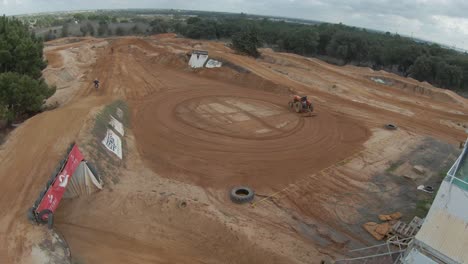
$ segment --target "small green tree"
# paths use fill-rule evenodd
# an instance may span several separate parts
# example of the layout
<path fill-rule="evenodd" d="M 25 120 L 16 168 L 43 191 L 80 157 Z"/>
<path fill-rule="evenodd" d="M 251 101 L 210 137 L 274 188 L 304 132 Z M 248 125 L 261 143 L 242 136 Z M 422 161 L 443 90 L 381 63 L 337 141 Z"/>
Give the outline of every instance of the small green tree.
<path fill-rule="evenodd" d="M 304 28 L 299 30 L 291 32 L 291 33 L 286 35 L 283 44 L 285 50 L 294 52 L 295 53 L 303 55 L 312 55 L 316 53 L 318 45 L 319 37 L 318 33 L 311 29 L 308 28 Z"/>
<path fill-rule="evenodd" d="M 188 18 L 186 22 L 188 23 L 186 24 L 195 24 L 201 22 L 201 19 L 198 17 L 191 17 L 189 18 Z"/>
<path fill-rule="evenodd" d="M 98 33 L 99 36 L 103 36 L 108 33 L 109 29 L 108 25 L 106 21 L 101 21 L 100 23 L 99 21 Z"/>
<path fill-rule="evenodd" d="M 216 32 L 217 34 L 215 23 L 211 21 L 203 20 L 202 21 L 195 23 L 187 25 L 187 27 L 185 31 L 185 35 L 190 38 L 199 39 L 213 39 L 217 38 Z"/>
<path fill-rule="evenodd" d="M 16 19 L 3 16 L 0 19 L 0 120 L 11 120 L 24 114 L 31 114 L 40 111 L 45 99 L 51 96 L 55 90 L 54 88 L 49 88 L 45 82 L 41 79 L 42 71 L 46 66 L 43 56 L 43 44 L 41 39 L 36 38 L 35 34 L 31 34 L 25 25 Z M 51 29 L 46 36 L 55 38 L 55 35 Z"/>
<path fill-rule="evenodd" d="M 61 37 L 68 37 L 69 33 L 69 27 L 68 23 L 65 23 L 62 28 Z"/>
<path fill-rule="evenodd" d="M 34 113 L 40 111 L 46 99 L 53 95 L 55 92 L 55 88 L 49 88 L 47 84 L 42 80 L 35 80 L 28 76 L 19 74 L 17 73 L 9 72 L 0 74 L 0 107 L 4 107 L 4 114 L 9 122 L 22 115 Z"/>
<path fill-rule="evenodd" d="M 433 62 L 429 56 L 421 56 L 416 59 L 416 60 L 414 64 L 410 67 L 410 76 L 420 81 L 424 81 L 425 80 L 429 82 L 433 82 L 435 75 L 435 65 L 433 65 Z"/>
<path fill-rule="evenodd" d="M 88 22 L 86 26 L 87 28 L 87 30 L 91 36 L 94 36 L 95 34 L 95 30 L 93 25 L 89 22 Z"/>
<path fill-rule="evenodd" d="M 56 39 L 56 35 L 54 34 L 52 30 L 49 30 L 47 34 L 46 34 L 44 38 L 46 42 L 47 41 L 48 41 Z"/>
<path fill-rule="evenodd" d="M 256 58 L 260 56 L 260 53 L 257 48 L 261 46 L 261 42 L 258 36 L 258 31 L 256 27 L 252 26 L 248 26 L 243 30 L 232 37 L 232 45 L 233 49 L 239 52 L 244 53 L 248 55 Z"/>
<path fill-rule="evenodd" d="M 168 32 L 168 23 L 167 23 L 161 19 L 154 19 L 154 20 L 150 22 L 151 29 L 151 33 L 155 34 L 166 33 Z"/>
<path fill-rule="evenodd" d="M 86 19 L 86 16 L 84 14 L 78 13 L 76 14 L 74 14 L 73 17 L 76 21 L 82 21 Z"/>
<path fill-rule="evenodd" d="M 126 34 L 125 30 L 121 27 L 119 27 L 121 26 L 117 27 L 116 31 L 116 35 L 120 36 L 124 36 Z"/>
<path fill-rule="evenodd" d="M 346 31 L 341 31 L 334 34 L 332 38 L 326 49 L 328 55 L 341 59 L 346 63 L 353 61 L 366 61 L 369 55 L 368 52 L 368 43 L 366 38 L 360 33 L 354 33 Z"/>
<path fill-rule="evenodd" d="M 82 34 L 82 36 L 86 36 L 88 32 L 88 27 L 84 25 L 81 25 L 80 27 L 80 31 Z"/>
<path fill-rule="evenodd" d="M 141 29 L 137 26 L 139 25 L 134 25 L 136 26 L 133 26 L 131 30 L 132 34 L 137 35 L 142 33 Z"/>

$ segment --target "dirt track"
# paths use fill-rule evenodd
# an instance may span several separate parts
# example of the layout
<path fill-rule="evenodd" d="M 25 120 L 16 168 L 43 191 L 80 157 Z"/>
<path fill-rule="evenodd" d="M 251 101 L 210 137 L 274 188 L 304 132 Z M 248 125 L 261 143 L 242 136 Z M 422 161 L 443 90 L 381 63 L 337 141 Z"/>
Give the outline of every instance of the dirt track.
<path fill-rule="evenodd" d="M 304 117 L 288 111 L 284 104 L 288 97 L 254 91 L 217 82 L 205 83 L 197 78 L 189 76 L 176 78 L 181 88 L 162 92 L 141 104 L 134 116 L 135 136 L 148 165 L 167 177 L 194 182 L 202 186 L 227 188 L 237 184 L 246 184 L 255 188 L 280 187 L 308 174 L 313 173 L 350 155 L 359 148 L 369 135 L 368 130 L 357 122 L 336 114 L 332 114 L 322 111 L 318 116 Z M 164 75 L 164 80 L 173 76 Z"/>
<path fill-rule="evenodd" d="M 386 170 L 372 165 L 387 160 L 389 156 L 378 156 L 386 147 L 399 146 L 392 154 L 405 151 L 419 136 L 431 136 L 454 144 L 464 139 L 463 124 L 467 123 L 468 103 L 455 94 L 386 73 L 353 67 L 335 67 L 319 61 L 265 50 L 263 59 L 256 60 L 235 54 L 220 43 L 197 43 L 187 40 L 161 36 L 149 39 L 127 38 L 108 40 L 87 39 L 73 44 L 57 41 L 46 52 L 51 63 L 46 77 L 57 81 L 63 88 L 62 98 L 51 98 L 66 104 L 58 109 L 38 115 L 15 130 L 0 150 L 0 177 L 3 186 L 0 195 L 0 258 L 8 263 L 35 262 L 30 260 L 31 245 L 37 242 L 31 234 L 40 232 L 26 221 L 25 211 L 33 202 L 69 143 L 74 140 L 80 144 L 89 138 L 93 111 L 119 98 L 128 101 L 132 114 L 132 125 L 127 138 L 128 152 L 119 173 L 120 183 L 107 182 L 109 188 L 93 197 L 64 202 L 58 211 L 57 224 L 69 242 L 74 256 L 85 263 L 306 263 L 326 255 L 339 255 L 347 240 L 359 239 L 359 234 L 354 233 L 338 222 L 337 215 L 330 213 L 328 206 L 342 192 L 363 192 L 373 170 Z M 232 185 L 243 184 L 252 186 L 261 194 L 272 193 L 299 182 L 299 190 L 285 196 L 286 202 L 254 208 L 233 206 L 225 195 Z M 185 53 L 193 48 L 208 49 L 210 55 L 229 63 L 223 68 L 192 71 L 187 68 Z M 316 104 L 317 116 L 305 118 L 288 111 L 285 106 L 292 92 L 309 95 Z M 364 157 L 380 159 L 356 169 L 354 159 L 346 170 L 319 177 L 311 176 L 359 152 Z M 358 222 L 364 217 L 357 212 L 344 210 L 339 217 Z M 392 134 L 380 131 L 386 122 L 396 123 L 401 131 Z M 374 83 L 369 75 L 396 81 L 394 87 Z M 299 220 L 315 228 L 316 236 L 304 231 L 305 226 L 295 227 Z M 93 90 L 90 82 L 98 76 L 104 86 L 98 91 Z M 71 72 L 77 79 L 57 78 Z M 181 211 L 180 201 L 189 201 L 189 206 Z M 364 202 L 363 196 L 355 199 L 355 203 Z M 322 241 L 325 236 L 329 241 L 325 247 Z M 303 178 L 313 179 L 304 184 Z"/>

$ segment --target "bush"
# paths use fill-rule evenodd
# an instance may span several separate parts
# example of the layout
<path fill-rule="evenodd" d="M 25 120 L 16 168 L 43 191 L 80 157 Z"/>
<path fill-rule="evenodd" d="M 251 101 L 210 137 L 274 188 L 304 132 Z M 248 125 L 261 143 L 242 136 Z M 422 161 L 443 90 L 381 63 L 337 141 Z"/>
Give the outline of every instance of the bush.
<path fill-rule="evenodd" d="M 36 79 L 41 77 L 42 71 L 46 66 L 46 64 L 43 60 L 43 44 L 41 40 L 34 37 L 22 23 L 16 19 L 12 19 L 5 17 L 0 17 L 0 72 L 16 72 L 28 75 Z"/>
<path fill-rule="evenodd" d="M 248 55 L 256 58 L 260 56 L 258 49 L 261 43 L 258 37 L 258 31 L 255 27 L 249 26 L 242 31 L 236 34 L 232 38 L 232 45 L 233 49 L 239 52 L 244 53 Z"/>
<path fill-rule="evenodd" d="M 0 105 L 4 110 L 2 111 L 7 120 L 10 121 L 25 114 L 32 114 L 40 111 L 46 99 L 53 95 L 55 92 L 55 88 L 51 88 L 42 80 L 35 80 L 28 76 L 10 72 L 0 74 Z"/>
<path fill-rule="evenodd" d="M 43 45 L 42 41 L 29 32 L 27 27 L 17 20 L 2 16 L 0 19 L 0 120 L 6 120 L 11 121 L 25 114 L 33 114 L 40 111 L 46 99 L 50 97 L 55 91 L 55 88 L 51 88 L 41 79 L 42 70 L 47 66 L 43 59 Z M 56 36 L 50 30 L 49 35 Z"/>
<path fill-rule="evenodd" d="M 117 27 L 116 32 L 115 34 L 119 36 L 124 36 L 126 33 L 124 29 L 125 28 L 119 27 Z"/>

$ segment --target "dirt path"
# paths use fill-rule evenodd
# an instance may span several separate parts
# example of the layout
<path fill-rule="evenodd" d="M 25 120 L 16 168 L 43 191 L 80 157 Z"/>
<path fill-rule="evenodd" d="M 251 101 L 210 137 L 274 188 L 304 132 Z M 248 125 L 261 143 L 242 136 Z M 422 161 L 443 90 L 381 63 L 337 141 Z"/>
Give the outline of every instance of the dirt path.
<path fill-rule="evenodd" d="M 26 220 L 26 211 L 37 198 L 40 192 L 70 143 L 77 140 L 77 136 L 92 107 L 104 104 L 107 100 L 93 95 L 88 97 L 78 96 L 71 100 L 70 104 L 64 107 L 38 115 L 26 121 L 10 135 L 6 143 L 1 146 L 0 155 L 0 180 L 5 184 L 0 195 L 0 206 L 3 210 L 0 214 L 1 223 L 0 232 L 0 259 L 5 259 L 7 263 L 19 261 L 30 249 L 32 241 L 29 241 L 28 233 L 36 229 Z M 87 87 L 81 87 L 83 93 L 87 94 L 91 89 Z"/>
<path fill-rule="evenodd" d="M 141 152 L 148 161 L 148 165 L 167 177 L 194 182 L 203 186 L 227 188 L 237 184 L 246 184 L 256 188 L 277 187 L 293 182 L 297 179 L 334 163 L 358 150 L 370 133 L 359 122 L 336 115 L 323 112 L 315 117 L 304 117 L 288 111 L 284 106 L 289 97 L 253 91 L 237 86 L 232 86 L 217 82 L 207 83 L 192 76 L 173 76 L 166 74 L 160 79 L 164 82 L 171 79 L 180 81 L 175 88 L 165 92 L 161 92 L 142 103 L 134 116 L 135 135 Z"/>

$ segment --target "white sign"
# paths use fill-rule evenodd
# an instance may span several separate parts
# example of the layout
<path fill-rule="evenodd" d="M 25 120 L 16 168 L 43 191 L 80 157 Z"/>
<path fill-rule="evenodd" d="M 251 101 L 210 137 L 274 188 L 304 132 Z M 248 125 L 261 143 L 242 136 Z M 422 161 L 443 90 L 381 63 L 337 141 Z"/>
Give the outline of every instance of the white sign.
<path fill-rule="evenodd" d="M 208 59 L 208 55 L 197 54 L 193 53 L 189 61 L 189 65 L 193 68 L 202 68 L 207 60 Z"/>
<path fill-rule="evenodd" d="M 108 129 L 107 132 L 106 136 L 102 142 L 106 148 L 113 152 L 116 155 L 121 159 L 122 159 L 122 146 L 120 137 L 116 134 L 110 129 Z"/>
<path fill-rule="evenodd" d="M 111 115 L 111 119 L 109 123 L 115 130 L 123 136 L 124 136 L 124 128 L 122 123 L 116 119 Z"/>
<path fill-rule="evenodd" d="M 123 112 L 120 108 L 117 108 L 116 111 L 116 113 L 119 119 L 122 120 L 123 118 L 124 113 Z"/>
<path fill-rule="evenodd" d="M 207 62 L 205 67 L 208 68 L 218 68 L 222 66 L 222 62 L 216 61 L 218 60 L 209 59 L 208 62 Z"/>

